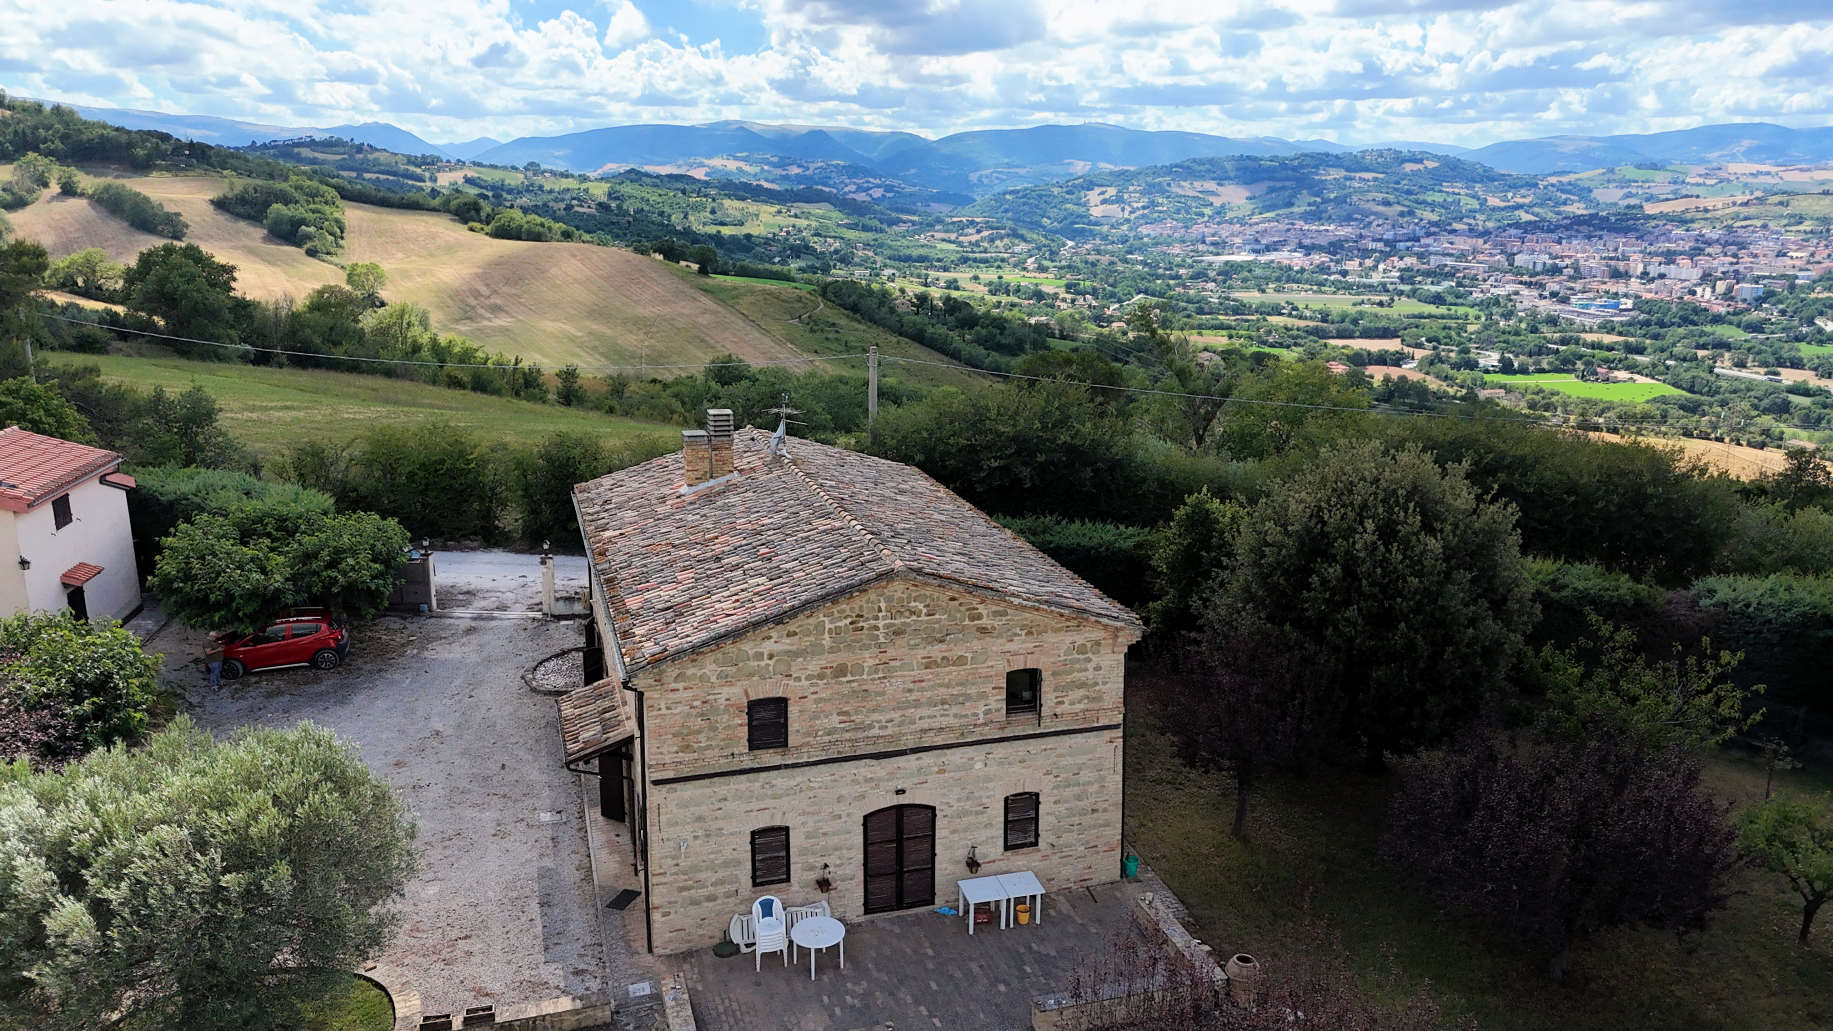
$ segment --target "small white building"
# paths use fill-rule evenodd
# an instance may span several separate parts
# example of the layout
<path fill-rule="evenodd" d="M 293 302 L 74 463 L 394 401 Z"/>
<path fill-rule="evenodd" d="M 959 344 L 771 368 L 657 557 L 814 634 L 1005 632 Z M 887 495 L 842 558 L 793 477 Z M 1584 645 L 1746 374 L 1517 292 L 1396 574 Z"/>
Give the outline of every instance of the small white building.
<path fill-rule="evenodd" d="M 120 454 L 11 427 L 0 432 L 0 614 L 10 615 L 23 611 L 71 611 L 79 618 L 125 619 L 139 608 L 140 594 L 126 494 L 136 485 L 131 477 L 117 471 L 124 458 Z"/>

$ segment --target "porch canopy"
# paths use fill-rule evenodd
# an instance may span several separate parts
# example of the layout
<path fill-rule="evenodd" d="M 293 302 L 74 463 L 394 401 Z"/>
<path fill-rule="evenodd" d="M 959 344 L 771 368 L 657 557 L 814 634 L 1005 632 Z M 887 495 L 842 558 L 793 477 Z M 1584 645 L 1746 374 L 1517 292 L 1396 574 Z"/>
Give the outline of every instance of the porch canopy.
<path fill-rule="evenodd" d="M 633 739 L 636 733 L 634 716 L 625 703 L 623 686 L 615 676 L 576 689 L 559 698 L 558 703 L 567 768 L 575 768 Z"/>

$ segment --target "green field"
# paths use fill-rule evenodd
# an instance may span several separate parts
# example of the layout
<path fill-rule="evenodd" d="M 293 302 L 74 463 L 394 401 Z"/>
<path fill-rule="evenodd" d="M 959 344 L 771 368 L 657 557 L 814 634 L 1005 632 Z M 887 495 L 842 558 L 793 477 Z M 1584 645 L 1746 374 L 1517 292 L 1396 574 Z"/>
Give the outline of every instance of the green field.
<path fill-rule="evenodd" d="M 793 282 L 757 277 L 738 276 L 720 274 L 710 277 L 716 280 L 776 287 L 782 287 L 805 291 L 813 291 L 817 288 L 813 284 L 797 282 Z"/>
<path fill-rule="evenodd" d="M 1804 343 L 1799 345 L 1803 354 L 1809 356 L 1819 356 L 1833 354 L 1833 344 L 1818 344 Z"/>
<path fill-rule="evenodd" d="M 861 354 L 875 343 L 882 355 L 948 363 L 944 356 L 863 321 L 821 299 L 817 294 L 772 281 L 745 280 L 734 277 L 705 277 L 688 274 L 687 278 L 697 287 L 744 317 L 755 327 L 796 352 L 807 356 Z M 987 382 L 984 376 L 964 366 L 942 367 L 888 363 L 883 374 L 925 384 L 963 386 Z M 864 358 L 810 364 L 836 371 L 863 372 L 866 367 Z"/>
<path fill-rule="evenodd" d="M 1580 381 L 1566 373 L 1539 373 L 1526 375 L 1502 376 L 1486 376 L 1485 383 L 1495 386 L 1540 386 L 1579 398 L 1635 403 L 1644 402 L 1656 397 L 1685 394 L 1680 390 L 1663 383 L 1600 383 Z"/>
<path fill-rule="evenodd" d="M 1546 958 L 1499 939 L 1471 920 L 1442 913 L 1378 855 L 1381 829 L 1393 778 L 1341 767 L 1317 770 L 1308 778 L 1258 782 L 1251 797 L 1246 842 L 1227 834 L 1235 797 L 1231 777 L 1192 771 L 1176 759 L 1157 722 L 1160 717 L 1130 690 L 1126 740 L 1126 840 L 1191 910 L 1195 934 L 1224 955 L 1245 950 L 1273 970 L 1290 960 L 1295 932 L 1307 919 L 1326 919 L 1367 986 L 1393 970 L 1402 997 L 1426 985 L 1444 1009 L 1446 1028 L 1471 1020 L 1484 1031 L 1638 1031 L 1660 1029 L 1763 1031 L 1833 1026 L 1833 930 L 1817 924 L 1813 943 L 1803 949 L 1795 941 L 1801 906 L 1780 877 L 1739 868 L 1727 904 L 1703 932 L 1685 937 L 1632 927 L 1605 932 L 1573 949 L 1565 981 L 1544 976 Z M 1720 754 L 1707 764 L 1706 783 L 1723 799 L 1740 803 L 1763 797 L 1763 771 L 1753 762 Z M 1833 786 L 1824 765 L 1777 775 L 1777 788 L 1808 798 Z"/>
<path fill-rule="evenodd" d="M 1713 324 L 1700 328 L 1727 339 L 1740 339 L 1747 338 L 1750 334 L 1740 327 L 1728 324 Z"/>
<path fill-rule="evenodd" d="M 147 389 L 160 386 L 174 392 L 198 384 L 214 396 L 222 410 L 222 422 L 229 432 L 259 455 L 271 456 L 293 442 L 312 439 L 346 439 L 375 424 L 441 422 L 473 431 L 484 438 L 508 444 L 563 430 L 592 433 L 619 442 L 671 434 L 669 428 L 556 405 L 512 400 L 384 377 L 327 371 L 260 367 L 165 357 L 98 356 L 51 353 L 43 359 L 60 364 L 90 364 L 99 366 L 105 379 Z"/>

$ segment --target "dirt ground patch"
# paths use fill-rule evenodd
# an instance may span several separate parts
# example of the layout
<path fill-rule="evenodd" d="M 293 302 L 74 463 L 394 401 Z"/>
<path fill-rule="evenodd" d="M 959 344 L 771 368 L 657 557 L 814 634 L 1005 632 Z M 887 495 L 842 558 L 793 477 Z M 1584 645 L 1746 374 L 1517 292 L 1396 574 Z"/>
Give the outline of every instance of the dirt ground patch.
<path fill-rule="evenodd" d="M 519 674 L 544 656 L 578 642 L 579 627 L 542 621 L 387 618 L 354 630 L 352 656 L 336 671 L 286 670 L 252 674 L 212 692 L 204 687 L 189 632 L 167 630 L 154 641 L 171 677 L 186 682 L 192 713 L 201 725 L 221 734 L 244 726 L 287 726 L 311 719 L 357 747 L 370 767 L 400 791 L 418 820 L 422 868 L 407 889 L 400 934 L 379 959 L 421 995 L 424 1012 L 454 1012 L 485 1003 L 503 1005 L 606 990 L 607 962 L 588 857 L 580 779 L 564 769 L 554 700 L 526 690 Z"/>

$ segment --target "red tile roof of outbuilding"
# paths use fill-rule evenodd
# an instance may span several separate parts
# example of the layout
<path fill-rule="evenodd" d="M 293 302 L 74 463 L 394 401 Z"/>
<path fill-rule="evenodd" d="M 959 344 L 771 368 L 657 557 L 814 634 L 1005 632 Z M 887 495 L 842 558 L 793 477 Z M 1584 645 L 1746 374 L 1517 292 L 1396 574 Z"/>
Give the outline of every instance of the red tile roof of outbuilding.
<path fill-rule="evenodd" d="M 111 470 L 123 461 L 123 456 L 113 452 L 28 431 L 14 425 L 0 431 L 0 509 L 25 512 L 55 497 L 81 481 Z"/>

